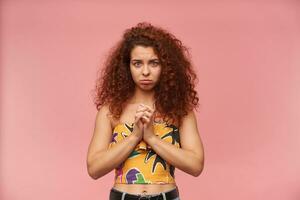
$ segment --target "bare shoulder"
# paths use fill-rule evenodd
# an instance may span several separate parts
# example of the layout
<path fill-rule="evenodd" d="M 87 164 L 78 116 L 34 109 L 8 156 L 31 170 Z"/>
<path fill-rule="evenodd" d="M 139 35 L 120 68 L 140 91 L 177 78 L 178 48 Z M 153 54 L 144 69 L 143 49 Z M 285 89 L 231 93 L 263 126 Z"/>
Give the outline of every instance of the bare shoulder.
<path fill-rule="evenodd" d="M 179 129 L 185 128 L 183 127 L 186 126 L 197 126 L 197 118 L 194 110 L 189 110 L 187 114 L 188 115 L 186 115 L 181 119 L 181 123 L 179 127 L 179 123 L 180 122 L 176 121 L 176 125 L 178 125 Z"/>
<path fill-rule="evenodd" d="M 105 122 L 109 121 L 111 126 L 112 124 L 112 114 L 110 113 L 109 106 L 108 104 L 104 104 L 106 105 L 102 105 L 98 111 L 96 115 L 96 124 L 99 123 L 101 123 L 103 119 L 104 120 L 107 121 Z"/>
<path fill-rule="evenodd" d="M 96 114 L 94 128 L 93 133 L 88 150 L 87 160 L 89 161 L 97 152 L 106 150 L 109 146 L 110 140 L 111 142 L 112 133 L 110 114 L 108 105 L 102 105 Z"/>

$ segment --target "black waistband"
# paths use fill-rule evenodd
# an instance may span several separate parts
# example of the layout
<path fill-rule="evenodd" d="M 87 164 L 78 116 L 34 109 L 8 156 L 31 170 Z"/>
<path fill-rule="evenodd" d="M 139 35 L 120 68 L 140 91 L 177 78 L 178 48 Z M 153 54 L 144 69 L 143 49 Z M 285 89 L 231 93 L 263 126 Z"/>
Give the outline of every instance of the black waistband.
<path fill-rule="evenodd" d="M 125 196 L 124 200 L 164 200 L 163 195 L 162 193 L 164 193 L 166 197 L 166 200 L 170 200 L 174 199 L 179 196 L 179 193 L 177 187 L 172 190 L 167 192 L 161 192 L 160 194 L 150 194 L 146 195 L 140 194 L 135 195 L 120 191 L 114 188 L 112 188 L 110 192 L 110 196 L 109 200 L 121 200 L 124 193 L 125 195 Z"/>

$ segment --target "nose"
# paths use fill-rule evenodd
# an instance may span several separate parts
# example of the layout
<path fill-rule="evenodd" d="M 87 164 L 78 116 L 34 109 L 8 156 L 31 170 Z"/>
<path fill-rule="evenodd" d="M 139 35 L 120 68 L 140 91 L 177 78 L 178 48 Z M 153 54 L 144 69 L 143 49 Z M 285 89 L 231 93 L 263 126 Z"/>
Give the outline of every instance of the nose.
<path fill-rule="evenodd" d="M 144 65 L 142 70 L 142 74 L 145 76 L 149 75 L 150 71 L 147 65 Z"/>

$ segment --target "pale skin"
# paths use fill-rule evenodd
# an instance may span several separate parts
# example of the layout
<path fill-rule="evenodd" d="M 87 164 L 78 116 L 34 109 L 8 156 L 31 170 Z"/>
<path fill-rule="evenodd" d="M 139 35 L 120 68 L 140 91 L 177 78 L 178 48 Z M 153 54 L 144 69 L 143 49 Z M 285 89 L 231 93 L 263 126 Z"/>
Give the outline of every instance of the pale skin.
<path fill-rule="evenodd" d="M 136 46 L 131 52 L 131 57 L 130 68 L 133 80 L 136 84 L 136 89 L 133 97 L 128 103 L 126 107 L 123 111 L 119 120 L 117 122 L 107 115 L 110 115 L 107 104 L 101 107 L 96 116 L 94 132 L 89 146 L 87 158 L 87 167 L 89 175 L 95 180 L 114 170 L 117 166 L 127 159 L 130 154 L 141 140 L 145 141 L 153 150 L 167 162 L 177 168 L 191 175 L 196 177 L 200 175 L 204 166 L 204 151 L 202 142 L 198 130 L 196 117 L 194 111 L 191 111 L 183 118 L 181 126 L 179 128 L 181 148 L 178 148 L 171 144 L 162 140 L 154 134 L 153 127 L 153 118 L 155 110 L 154 106 L 154 93 L 153 88 L 160 78 L 161 69 L 158 58 L 152 47 Z M 176 183 L 160 185 L 156 184 L 114 184 L 114 188 L 128 193 L 137 194 L 147 193 L 150 194 L 155 194 L 175 188 Z M 131 124 L 133 121 L 134 127 L 132 134 L 122 140 L 111 148 L 108 148 L 111 140 L 113 128 L 120 123 L 126 123 Z M 147 79 L 151 80 L 151 84 L 145 85 L 139 81 L 143 79 Z"/>

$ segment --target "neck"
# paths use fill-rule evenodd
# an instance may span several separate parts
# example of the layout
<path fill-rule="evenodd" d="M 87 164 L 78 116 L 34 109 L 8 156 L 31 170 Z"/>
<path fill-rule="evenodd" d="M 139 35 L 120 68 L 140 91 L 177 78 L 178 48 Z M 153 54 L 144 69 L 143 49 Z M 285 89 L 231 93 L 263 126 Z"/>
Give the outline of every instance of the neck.
<path fill-rule="evenodd" d="M 149 91 L 142 90 L 138 89 L 136 89 L 134 93 L 133 97 L 131 101 L 131 103 L 136 104 L 137 104 L 141 103 L 152 107 L 155 101 L 154 96 L 154 92 L 153 90 Z"/>

